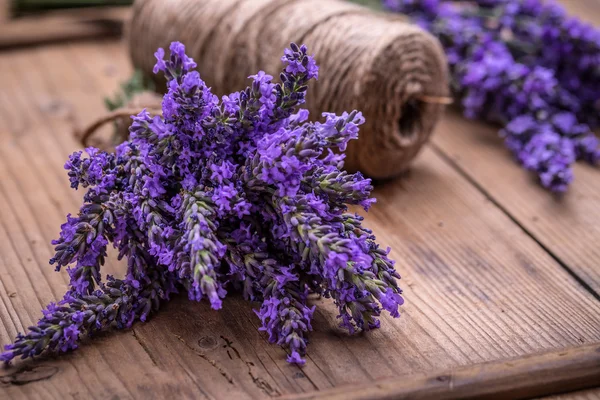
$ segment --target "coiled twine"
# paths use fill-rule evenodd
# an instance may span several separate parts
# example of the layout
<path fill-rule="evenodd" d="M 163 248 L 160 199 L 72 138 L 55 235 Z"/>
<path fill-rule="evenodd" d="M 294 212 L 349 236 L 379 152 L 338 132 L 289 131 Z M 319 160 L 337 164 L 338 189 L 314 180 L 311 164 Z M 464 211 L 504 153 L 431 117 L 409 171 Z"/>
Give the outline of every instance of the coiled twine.
<path fill-rule="evenodd" d="M 129 50 L 134 65 L 150 77 L 155 63 L 154 53 L 158 47 L 168 48 L 170 42 L 177 40 L 185 44 L 188 53 L 197 63 L 202 77 L 215 94 L 222 95 L 245 88 L 249 84 L 248 76 L 262 70 L 277 77 L 282 66 L 280 57 L 291 42 L 307 45 L 320 67 L 319 80 L 309 87 L 306 106 L 314 119 L 324 112 L 361 111 L 367 121 L 361 128 L 359 140 L 350 142 L 347 151 L 346 168 L 352 171 L 359 170 L 374 178 L 390 178 L 404 171 L 430 136 L 442 113 L 449 89 L 446 61 L 441 47 L 437 40 L 423 30 L 400 17 L 378 13 L 348 2 L 329 0 L 136 0 L 128 30 Z M 164 82 L 157 81 L 157 87 L 164 87 Z"/>

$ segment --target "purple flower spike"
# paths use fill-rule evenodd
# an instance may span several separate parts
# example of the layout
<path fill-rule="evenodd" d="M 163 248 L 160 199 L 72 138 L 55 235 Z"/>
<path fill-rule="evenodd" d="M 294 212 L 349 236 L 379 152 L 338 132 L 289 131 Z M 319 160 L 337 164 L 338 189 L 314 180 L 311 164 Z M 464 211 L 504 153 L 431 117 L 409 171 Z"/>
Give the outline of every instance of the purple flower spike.
<path fill-rule="evenodd" d="M 382 0 L 383 5 L 390 10 L 408 14 L 420 25 L 439 38 L 446 51 L 454 84 L 455 94 L 461 101 L 465 116 L 502 124 L 501 134 L 505 139 L 505 143 L 522 165 L 536 174 L 543 186 L 555 192 L 564 192 L 572 180 L 572 164 L 579 159 L 595 165 L 600 159 L 600 143 L 592 131 L 600 125 L 600 30 L 567 15 L 562 7 L 553 0 L 478 0 L 466 2 L 451 0 Z"/>
<path fill-rule="evenodd" d="M 69 290 L 60 304 L 49 304 L 38 324 L 6 347 L 1 359 L 7 363 L 15 357 L 31 358 L 46 350 L 64 352 L 78 348 L 81 338 L 112 328 L 129 328 L 136 321 L 144 321 L 178 290 L 186 291 L 192 301 L 208 301 L 215 311 L 223 307 L 227 292 L 240 290 L 245 299 L 261 304 L 256 314 L 268 339 L 286 349 L 289 363 L 304 364 L 315 306 L 309 303 L 310 292 L 333 298 L 343 325 L 352 332 L 380 327 L 378 318 L 384 309 L 396 318 L 403 300 L 389 251 L 380 249 L 372 232 L 362 226 L 362 217 L 348 213 L 348 204 L 361 205 L 366 211 L 373 203 L 371 181 L 359 173 L 349 174 L 343 170 L 343 152 L 349 141 L 357 138 L 364 119 L 358 111 L 340 115 L 324 114 L 323 122 L 308 122 L 308 112 L 298 108 L 304 102 L 309 81 L 317 78 L 318 68 L 304 46 L 291 45 L 284 55 L 279 84 L 262 71 L 252 76 L 249 88 L 217 99 L 201 79 L 192 60 L 185 55 L 183 44 L 172 43 L 168 60 L 159 49 L 155 71 L 164 73 L 169 83 L 162 104 L 162 116 L 151 116 L 146 110 L 133 117 L 129 141 L 118 146 L 114 155 L 91 148 L 73 154 L 65 165 L 73 188 L 85 187 L 84 203 L 76 217 L 68 216 L 54 245 L 56 254 L 50 261 L 59 270 L 65 266 L 71 279 Z M 101 271 L 110 243 L 127 262 L 124 278 L 102 277 Z"/>

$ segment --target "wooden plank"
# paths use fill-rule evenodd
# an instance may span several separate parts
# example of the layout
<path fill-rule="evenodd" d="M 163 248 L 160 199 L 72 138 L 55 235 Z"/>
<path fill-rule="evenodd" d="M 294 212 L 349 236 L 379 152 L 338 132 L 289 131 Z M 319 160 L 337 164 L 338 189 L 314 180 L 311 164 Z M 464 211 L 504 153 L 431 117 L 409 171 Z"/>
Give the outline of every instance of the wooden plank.
<path fill-rule="evenodd" d="M 600 381 L 600 344 L 586 346 L 531 355 L 515 359 L 472 365 L 446 371 L 437 371 L 433 373 L 403 376 L 361 385 L 352 385 L 312 394 L 288 396 L 283 398 L 290 400 L 315 400 L 319 399 L 338 400 L 411 399 L 427 400 L 468 399 L 523 399 L 597 386 Z"/>
<path fill-rule="evenodd" d="M 558 0 L 565 8 L 569 14 L 574 15 L 580 18 L 585 22 L 593 24 L 597 26 L 600 24 L 600 3 L 596 1 L 580 0 Z"/>
<path fill-rule="evenodd" d="M 124 22 L 129 16 L 131 10 L 127 7 L 101 7 L 47 12 L 40 15 L 17 18 L 10 20 L 2 14 L 4 6 L 0 2 L 0 20 L 7 19 L 0 26 L 0 49 L 20 46 L 46 44 L 53 42 L 68 40 L 96 38 L 104 36 L 117 36 L 121 34 Z"/>
<path fill-rule="evenodd" d="M 11 1 L 9 0 L 0 0 L 0 23 L 6 23 L 4 22 L 10 19 L 11 11 Z"/>
<path fill-rule="evenodd" d="M 159 397 L 174 395 L 186 398 L 258 398 L 307 392 L 412 373 L 516 357 L 540 351 L 600 342 L 600 303 L 488 199 L 435 152 L 426 150 L 406 177 L 380 185 L 375 192 L 379 201 L 365 221 L 374 229 L 383 245 L 390 245 L 402 276 L 407 301 L 400 319 L 383 318 L 380 330 L 349 337 L 338 325 L 333 305 L 324 299 L 312 299 L 317 308 L 306 367 L 300 368 L 285 363 L 285 353 L 256 330 L 258 322 L 251 306 L 237 296 L 228 297 L 221 312 L 212 311 L 206 304 L 191 303 L 183 296 L 172 301 L 148 323 L 136 325 L 133 331 L 102 335 L 71 354 L 21 363 L 1 373 L 0 398 Z M 124 50 L 116 42 L 100 42 L 0 53 L 0 75 L 6 81 L 0 99 L 7 107 L 0 107 L 1 190 L 0 229 L 0 343 L 6 343 L 20 330 L 35 321 L 44 302 L 58 298 L 65 288 L 64 274 L 54 274 L 45 262 L 64 213 L 76 211 L 78 194 L 71 194 L 62 166 L 66 154 L 76 147 L 71 137 L 74 121 L 90 121 L 102 113 L 100 97 L 115 90 L 119 81 L 130 73 Z M 120 265 L 114 262 L 108 269 L 118 273 Z"/>
<path fill-rule="evenodd" d="M 597 264 L 600 257 L 600 194 L 600 169 L 578 162 L 574 169 L 575 179 L 567 194 L 559 197 L 553 196 L 537 184 L 534 177 L 517 165 L 497 134 L 498 128 L 481 123 L 465 120 L 454 111 L 450 111 L 438 128 L 433 140 L 434 146 L 470 179 L 491 199 L 495 202 L 531 236 L 552 254 L 563 266 L 581 279 L 583 283 L 600 298 L 600 269 Z M 600 27 L 600 3 L 586 0 L 564 0 L 563 4 L 572 13 Z"/>
<path fill-rule="evenodd" d="M 482 123 L 466 120 L 454 112 L 449 112 L 440 125 L 433 140 L 434 146 L 455 166 L 467 177 L 473 181 L 488 198 L 495 202 L 533 238 L 597 295 L 600 291 L 600 270 L 597 262 L 600 258 L 600 209 L 598 205 L 600 201 L 600 171 L 596 168 L 580 163 L 575 166 L 575 181 L 564 196 L 555 197 L 537 184 L 532 176 L 515 163 L 497 135 L 497 128 Z"/>
<path fill-rule="evenodd" d="M 593 389 L 583 390 L 572 392 L 566 393 L 547 396 L 542 398 L 545 400 L 596 400 L 600 399 L 600 389 L 597 388 Z"/>

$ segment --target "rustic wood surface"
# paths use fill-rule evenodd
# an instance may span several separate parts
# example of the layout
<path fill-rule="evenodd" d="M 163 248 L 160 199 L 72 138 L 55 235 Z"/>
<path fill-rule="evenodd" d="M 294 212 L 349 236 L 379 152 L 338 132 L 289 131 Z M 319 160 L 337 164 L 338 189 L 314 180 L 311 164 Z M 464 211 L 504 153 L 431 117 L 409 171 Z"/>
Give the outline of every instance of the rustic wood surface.
<path fill-rule="evenodd" d="M 133 330 L 102 335 L 84 344 L 78 351 L 59 357 L 45 357 L 0 371 L 0 398 L 230 398 L 241 399 L 299 395 L 391 378 L 409 381 L 419 375 L 545 352 L 600 343 L 600 270 L 598 266 L 600 170 L 577 166 L 577 178 L 570 192 L 558 201 L 540 189 L 512 162 L 491 128 L 470 122 L 450 112 L 439 128 L 432 145 L 423 152 L 409 173 L 400 179 L 380 184 L 374 192 L 379 201 L 365 219 L 383 244 L 392 247 L 407 300 L 400 320 L 384 317 L 379 330 L 351 337 L 337 326 L 334 307 L 325 299 L 312 299 L 317 306 L 307 363 L 302 369 L 285 363 L 285 351 L 268 343 L 264 334 L 257 331 L 258 321 L 250 305 L 237 296 L 228 297 L 222 310 L 216 313 L 204 303 L 191 303 L 183 296 L 175 299 L 146 324 L 136 324 Z M 93 41 L 0 52 L 0 314 L 0 345 L 10 342 L 18 332 L 35 323 L 43 306 L 62 297 L 67 281 L 66 273 L 55 273 L 47 261 L 52 255 L 51 239 L 55 238 L 66 214 L 76 212 L 81 193 L 72 191 L 62 166 L 68 154 L 79 147 L 71 133 L 104 113 L 102 96 L 111 94 L 131 72 L 124 47 L 118 41 Z M 559 398 L 598 398 L 600 390 L 590 390 Z M 106 271 L 121 274 L 123 265 L 110 261 Z"/>
<path fill-rule="evenodd" d="M 502 147 L 502 139 L 497 136 L 498 128 L 477 122 L 471 122 L 467 127 L 463 118 L 451 112 L 441 125 L 433 139 L 433 147 L 455 168 L 492 201 L 567 270 L 600 300 L 600 245 L 600 180 L 598 169 L 579 162 L 575 167 L 575 183 L 566 196 L 548 196 L 540 186 L 535 184 L 532 176 L 523 173 L 522 169 L 511 160 L 508 150 L 499 151 Z M 563 0 L 563 4 L 569 12 L 596 26 L 600 26 L 600 2 L 583 0 Z M 476 151 L 464 151 L 467 149 L 476 149 Z"/>
<path fill-rule="evenodd" d="M 7 7 L 0 2 L 0 48 L 17 47 L 42 44 L 68 40 L 76 40 L 112 36 L 118 36 L 122 33 L 124 21 L 129 17 L 130 11 L 129 7 L 96 7 L 79 9 L 55 11 L 48 11 L 39 15 L 11 18 L 7 14 Z"/>
<path fill-rule="evenodd" d="M 429 399 L 443 400 L 450 399 L 527 399 L 531 397 L 597 385 L 600 374 L 600 343 L 566 350 L 561 350 L 506 360 L 470 365 L 444 372 L 438 371 L 432 374 L 414 374 L 408 379 L 395 378 L 341 387 L 320 392 L 288 396 L 284 398 L 288 400 L 306 400 L 321 399 L 336 400 Z"/>
<path fill-rule="evenodd" d="M 10 0 L 0 0 L 0 23 L 3 23 L 10 18 Z"/>
<path fill-rule="evenodd" d="M 545 250 L 560 264 L 585 286 L 598 297 L 600 292 L 600 247 L 597 242 L 600 237 L 600 181 L 598 168 L 581 163 L 574 166 L 575 182 L 566 196 L 550 196 L 545 190 L 535 183 L 534 177 L 525 173 L 512 159 L 508 150 L 500 151 L 503 147 L 502 140 L 497 135 L 497 128 L 477 122 L 470 122 L 469 129 L 465 129 L 465 121 L 457 114 L 449 113 L 439 128 L 438 133 L 433 139 L 433 148 L 466 178 L 470 181 Z M 477 151 L 465 152 L 466 148 L 477 148 Z"/>

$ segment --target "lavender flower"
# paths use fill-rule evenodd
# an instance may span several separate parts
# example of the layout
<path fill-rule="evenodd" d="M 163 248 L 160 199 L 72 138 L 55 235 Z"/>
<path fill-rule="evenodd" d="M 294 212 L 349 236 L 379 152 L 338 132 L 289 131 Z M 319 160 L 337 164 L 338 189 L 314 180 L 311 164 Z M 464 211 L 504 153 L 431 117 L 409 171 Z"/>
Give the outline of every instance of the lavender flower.
<path fill-rule="evenodd" d="M 120 329 L 131 327 L 136 320 L 145 321 L 148 315 L 158 307 L 160 301 L 168 298 L 169 294 L 174 292 L 174 281 L 171 277 L 153 273 L 153 278 L 141 286 L 133 285 L 129 282 L 108 277 L 107 283 L 88 295 L 81 295 L 68 291 L 63 300 L 57 304 L 49 303 L 37 325 L 29 328 L 27 335 L 19 334 L 14 343 L 5 346 L 5 352 L 0 355 L 0 360 L 8 362 L 19 355 L 23 359 L 33 357 L 47 350 L 61 352 L 65 352 L 76 349 L 81 339 L 88 335 L 107 330 L 112 327 Z"/>
<path fill-rule="evenodd" d="M 338 307 L 341 325 L 353 331 L 378 327 L 382 309 L 396 317 L 403 301 L 392 261 L 376 243 L 372 232 L 362 226 L 362 217 L 348 213 L 348 204 L 360 205 L 367 211 L 374 201 L 370 196 L 372 184 L 359 173 L 351 174 L 341 170 L 348 141 L 356 138 L 364 117 L 356 111 L 338 116 L 325 113 L 323 122 L 308 122 L 308 112 L 298 107 L 304 103 L 309 80 L 318 78 L 318 68 L 304 46 L 291 45 L 284 53 L 280 84 L 262 71 L 250 77 L 252 84 L 246 89 L 218 99 L 203 82 L 181 43 L 172 43 L 170 57 L 165 61 L 163 49 L 158 51 L 155 72 L 163 72 L 168 82 L 162 105 L 162 117 L 143 112 L 131 118 L 130 140 L 119 145 L 113 155 L 92 148 L 73 154 L 65 165 L 72 187 L 87 189 L 78 217 L 68 217 L 56 242 L 56 253 L 50 263 L 67 268 L 71 277 L 70 288 L 62 302 L 49 305 L 38 325 L 9 345 L 1 358 L 7 362 L 18 355 L 27 359 L 48 350 L 63 352 L 77 348 L 80 338 L 111 327 L 129 328 L 135 320 L 143 321 L 176 291 L 185 290 L 192 301 L 208 300 L 214 309 L 219 309 L 228 292 L 241 290 L 246 300 L 261 303 L 257 312 L 269 340 L 289 350 L 288 362 L 303 364 L 315 306 L 309 306 L 308 293 L 318 293 L 333 299 Z M 120 258 L 128 259 L 125 279 L 100 278 L 108 244 L 117 247 Z"/>
<path fill-rule="evenodd" d="M 600 159 L 599 142 L 591 130 L 599 126 L 600 95 L 600 31 L 572 17 L 568 17 L 563 9 L 553 1 L 531 0 L 477 0 L 470 2 L 451 0 L 383 0 L 384 6 L 391 10 L 409 14 L 419 24 L 439 38 L 446 51 L 451 70 L 455 93 L 461 99 L 465 115 L 470 118 L 478 118 L 503 125 L 501 132 L 507 146 L 523 166 L 537 174 L 543 186 L 555 192 L 564 192 L 573 178 L 572 165 L 578 158 L 596 165 Z"/>

